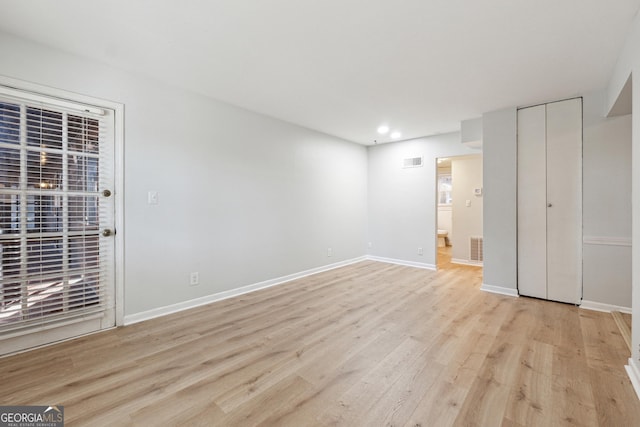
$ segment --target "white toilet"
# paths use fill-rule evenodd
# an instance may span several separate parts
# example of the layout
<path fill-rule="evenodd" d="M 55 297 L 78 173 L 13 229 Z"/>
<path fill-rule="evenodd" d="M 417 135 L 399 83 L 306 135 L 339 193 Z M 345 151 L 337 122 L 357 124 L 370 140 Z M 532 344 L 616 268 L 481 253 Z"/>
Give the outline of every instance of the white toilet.
<path fill-rule="evenodd" d="M 438 239 L 438 247 L 443 247 L 448 246 L 449 243 L 448 232 L 447 230 L 438 229 L 437 231 Z"/>

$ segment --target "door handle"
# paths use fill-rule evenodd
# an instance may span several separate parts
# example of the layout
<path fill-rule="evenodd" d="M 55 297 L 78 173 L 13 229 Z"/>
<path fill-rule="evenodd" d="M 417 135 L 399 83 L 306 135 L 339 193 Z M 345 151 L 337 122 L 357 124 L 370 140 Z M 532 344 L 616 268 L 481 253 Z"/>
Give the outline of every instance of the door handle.
<path fill-rule="evenodd" d="M 547 206 L 548 208 L 549 206 L 549 208 L 553 206 L 552 203 L 548 203 Z"/>
<path fill-rule="evenodd" d="M 108 237 L 116 233 L 111 230 L 112 229 L 105 229 L 102 231 L 102 235 L 105 237 Z"/>

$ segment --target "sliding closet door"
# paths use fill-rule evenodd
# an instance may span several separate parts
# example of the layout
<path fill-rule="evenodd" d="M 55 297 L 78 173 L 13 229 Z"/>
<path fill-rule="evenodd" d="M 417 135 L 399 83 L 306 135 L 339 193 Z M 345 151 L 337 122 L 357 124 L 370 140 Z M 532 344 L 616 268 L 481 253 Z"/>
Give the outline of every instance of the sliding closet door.
<path fill-rule="evenodd" d="M 582 239 L 582 100 L 580 98 L 547 104 L 547 118 L 546 122 L 547 134 L 547 278 L 548 299 L 552 300 L 577 304 L 581 301 Z"/>
<path fill-rule="evenodd" d="M 522 109 L 518 111 L 518 163 L 517 167 L 518 195 L 518 288 L 521 295 L 543 298 L 547 298 L 547 289 L 546 212 L 546 129 L 545 120 L 546 110 L 545 105 Z"/>

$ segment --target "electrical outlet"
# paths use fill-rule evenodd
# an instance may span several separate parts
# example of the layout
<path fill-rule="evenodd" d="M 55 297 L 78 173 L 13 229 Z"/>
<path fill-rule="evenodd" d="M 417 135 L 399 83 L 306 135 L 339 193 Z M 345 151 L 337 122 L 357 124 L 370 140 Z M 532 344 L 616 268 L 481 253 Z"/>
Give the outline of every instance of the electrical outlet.
<path fill-rule="evenodd" d="M 191 272 L 190 275 L 190 286 L 195 286 L 199 284 L 199 273 L 197 272 Z"/>
<path fill-rule="evenodd" d="M 372 242 L 368 242 L 368 248 L 371 249 L 372 247 Z"/>
<path fill-rule="evenodd" d="M 419 247 L 418 250 L 418 255 L 422 256 L 423 254 L 423 248 Z"/>
<path fill-rule="evenodd" d="M 327 251 L 327 257 L 332 257 L 332 248 L 328 248 Z"/>

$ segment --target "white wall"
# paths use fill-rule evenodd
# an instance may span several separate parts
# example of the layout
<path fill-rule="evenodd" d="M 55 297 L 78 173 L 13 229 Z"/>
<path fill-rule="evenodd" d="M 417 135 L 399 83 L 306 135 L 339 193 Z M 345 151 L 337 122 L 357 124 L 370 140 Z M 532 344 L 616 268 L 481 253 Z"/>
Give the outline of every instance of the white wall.
<path fill-rule="evenodd" d="M 453 224 L 452 209 L 451 205 L 444 205 L 438 206 L 437 221 L 437 228 L 440 230 L 444 230 L 448 232 L 447 236 L 450 240 L 453 236 Z"/>
<path fill-rule="evenodd" d="M 174 88 L 147 78 L 127 73 L 0 33 L 0 74 L 125 104 L 125 230 L 125 271 L 125 315 L 130 315 L 345 260 L 365 255 L 367 226 L 367 151 L 365 147 L 256 114 Z M 159 205 L 147 205 L 148 190 L 159 191 Z M 188 287 L 190 271 L 200 272 L 200 286 Z M 333 248 L 333 257 L 327 258 L 327 247 Z"/>
<path fill-rule="evenodd" d="M 631 308 L 631 158 L 631 115 L 609 118 L 603 117 L 603 106 L 607 97 L 603 90 L 585 95 L 583 101 L 583 233 L 584 237 L 583 252 L 583 300 Z"/>
<path fill-rule="evenodd" d="M 629 76 L 636 76 L 632 89 L 632 99 L 635 106 L 632 116 L 632 183 L 640 184 L 640 112 L 638 106 L 638 100 L 640 100 L 640 84 L 638 84 L 638 76 L 640 76 L 640 14 L 637 14 L 615 68 L 608 88 L 607 107 L 606 113 L 615 105 L 622 89 L 628 80 Z M 636 374 L 635 381 L 636 390 L 640 395 L 640 262 L 640 250 L 632 250 L 632 355 L 631 362 L 633 370 Z M 632 185 L 632 245 L 640 249 L 640 185 Z"/>
<path fill-rule="evenodd" d="M 478 150 L 473 150 L 461 144 L 459 132 L 436 136 L 369 147 L 369 241 L 372 245 L 369 251 L 369 255 L 435 268 L 436 260 L 436 182 L 437 170 L 436 158 L 478 153 Z M 424 162 L 422 167 L 403 169 L 403 158 L 424 156 Z M 422 248 L 424 255 L 418 255 L 418 248 Z"/>
<path fill-rule="evenodd" d="M 631 208 L 630 117 L 603 118 L 603 106 L 606 101 L 606 92 L 599 91 L 585 95 L 583 99 L 584 116 L 583 153 L 583 232 L 586 242 L 583 246 L 583 300 L 593 302 L 630 308 L 631 300 L 631 247 L 619 245 L 628 242 L 631 236 Z M 517 285 L 516 154 L 517 139 L 516 124 L 516 107 L 486 114 L 483 118 L 484 193 L 484 281 L 486 285 L 515 290 Z"/>
<path fill-rule="evenodd" d="M 516 206 L 517 202 L 516 179 L 517 152 L 516 107 L 483 114 L 483 201 L 484 205 L 483 222 L 484 237 L 483 242 L 483 287 L 500 292 L 515 293 L 517 285 L 517 227 Z"/>
<path fill-rule="evenodd" d="M 458 157 L 452 158 L 452 174 L 453 190 L 452 195 L 453 225 L 455 232 L 452 241 L 452 261 L 465 263 L 470 262 L 470 248 L 469 241 L 470 237 L 483 236 L 483 197 L 474 195 L 474 189 L 483 187 L 482 155 Z"/>

